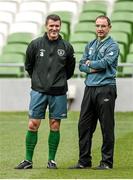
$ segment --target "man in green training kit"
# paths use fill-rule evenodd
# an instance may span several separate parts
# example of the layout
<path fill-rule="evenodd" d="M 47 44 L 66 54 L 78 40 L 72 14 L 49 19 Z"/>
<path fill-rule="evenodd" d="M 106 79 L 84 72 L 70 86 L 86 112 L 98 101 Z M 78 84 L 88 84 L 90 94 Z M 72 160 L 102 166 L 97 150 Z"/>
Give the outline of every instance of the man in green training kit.
<path fill-rule="evenodd" d="M 45 25 L 46 27 L 46 32 L 43 36 L 36 39 L 32 41 L 29 45 L 27 49 L 26 54 L 25 68 L 31 78 L 31 86 L 32 90 L 30 95 L 31 97 L 29 108 L 29 120 L 28 129 L 26 137 L 26 155 L 25 159 L 14 169 L 29 169 L 33 167 L 33 161 L 32 163 L 34 149 L 37 143 L 38 135 L 38 129 L 41 123 L 41 119 L 45 119 L 46 108 L 49 107 L 49 121 L 50 131 L 48 140 L 49 150 L 49 154 L 47 168 L 54 169 L 58 169 L 55 161 L 55 157 L 60 139 L 60 127 L 61 119 L 67 118 L 67 99 L 66 95 L 67 89 L 67 80 L 71 78 L 73 74 L 75 66 L 74 50 L 70 43 L 63 40 L 59 34 L 61 27 L 61 20 L 58 15 L 52 14 L 47 17 Z"/>

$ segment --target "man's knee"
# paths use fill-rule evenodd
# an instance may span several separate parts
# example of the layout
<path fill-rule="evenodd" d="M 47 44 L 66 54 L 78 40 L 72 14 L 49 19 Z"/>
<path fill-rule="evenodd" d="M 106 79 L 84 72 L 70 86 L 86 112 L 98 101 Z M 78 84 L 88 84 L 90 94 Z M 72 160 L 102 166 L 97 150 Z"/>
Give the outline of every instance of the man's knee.
<path fill-rule="evenodd" d="M 40 120 L 34 120 L 36 119 L 32 120 L 29 120 L 28 129 L 32 131 L 37 131 L 40 125 Z"/>
<path fill-rule="evenodd" d="M 51 119 L 50 122 L 50 129 L 54 131 L 59 131 L 60 127 L 60 120 Z"/>

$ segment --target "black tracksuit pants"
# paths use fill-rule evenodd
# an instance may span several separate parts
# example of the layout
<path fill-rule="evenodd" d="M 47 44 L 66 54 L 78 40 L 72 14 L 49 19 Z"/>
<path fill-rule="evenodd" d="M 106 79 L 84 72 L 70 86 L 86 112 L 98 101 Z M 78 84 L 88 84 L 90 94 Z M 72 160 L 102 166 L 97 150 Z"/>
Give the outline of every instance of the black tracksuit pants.
<path fill-rule="evenodd" d="M 82 165 L 87 166 L 91 164 L 91 151 L 92 137 L 97 125 L 97 120 L 99 120 L 102 134 L 103 142 L 101 149 L 101 151 L 102 157 L 101 162 L 108 164 L 111 167 L 113 167 L 113 163 L 114 143 L 114 127 L 115 123 L 114 120 L 114 116 L 115 100 L 117 95 L 116 90 L 116 86 L 114 85 L 105 85 L 107 86 L 93 87 L 86 87 L 84 92 L 84 96 L 82 101 L 81 108 L 80 117 L 78 126 L 79 138 L 79 161 Z"/>

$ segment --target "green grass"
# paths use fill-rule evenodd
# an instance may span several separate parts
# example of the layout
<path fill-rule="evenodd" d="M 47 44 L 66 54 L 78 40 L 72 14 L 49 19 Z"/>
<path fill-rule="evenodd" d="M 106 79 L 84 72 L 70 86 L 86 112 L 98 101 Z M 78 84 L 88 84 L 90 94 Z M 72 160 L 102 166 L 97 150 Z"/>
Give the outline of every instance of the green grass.
<path fill-rule="evenodd" d="M 33 160 L 34 164 L 34 168 L 31 170 L 15 170 L 14 168 L 20 161 L 24 159 L 25 151 L 25 134 L 27 130 L 27 126 L 28 120 L 26 112 L 22 113 L 21 112 L 13 113 L 1 112 L 0 115 L 0 179 L 7 179 L 11 178 L 24 179 L 117 179 L 129 179 L 133 178 L 133 112 L 121 113 L 116 113 L 116 124 L 115 133 L 116 139 L 114 161 L 114 169 L 106 171 L 85 170 L 74 170 L 66 169 L 70 166 L 73 165 L 77 162 L 78 158 L 78 139 L 77 126 L 78 122 L 79 112 L 69 112 L 67 120 L 62 121 L 61 130 L 61 139 L 59 147 L 56 158 L 58 165 L 59 169 L 55 170 L 50 170 L 46 168 L 47 163 L 48 149 L 47 141 L 49 129 L 48 123 L 47 119 L 42 122 L 39 132 L 39 138 L 38 143 L 36 147 Z M 92 152 L 93 160 L 93 166 L 98 165 L 100 160 L 101 134 L 99 124 L 94 135 L 93 142 Z"/>

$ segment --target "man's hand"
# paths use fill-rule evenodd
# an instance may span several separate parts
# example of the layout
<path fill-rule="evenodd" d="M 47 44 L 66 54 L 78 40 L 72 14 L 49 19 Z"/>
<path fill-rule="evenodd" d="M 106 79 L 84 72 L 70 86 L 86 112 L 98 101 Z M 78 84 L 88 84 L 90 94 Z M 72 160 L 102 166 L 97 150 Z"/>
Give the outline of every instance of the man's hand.
<path fill-rule="evenodd" d="M 84 63 L 89 66 L 90 62 L 90 60 L 88 60 Z"/>
<path fill-rule="evenodd" d="M 90 72 L 93 73 L 99 72 L 99 70 L 94 69 L 90 68 Z M 92 61 L 88 60 L 84 63 L 89 66 L 91 62 Z"/>

